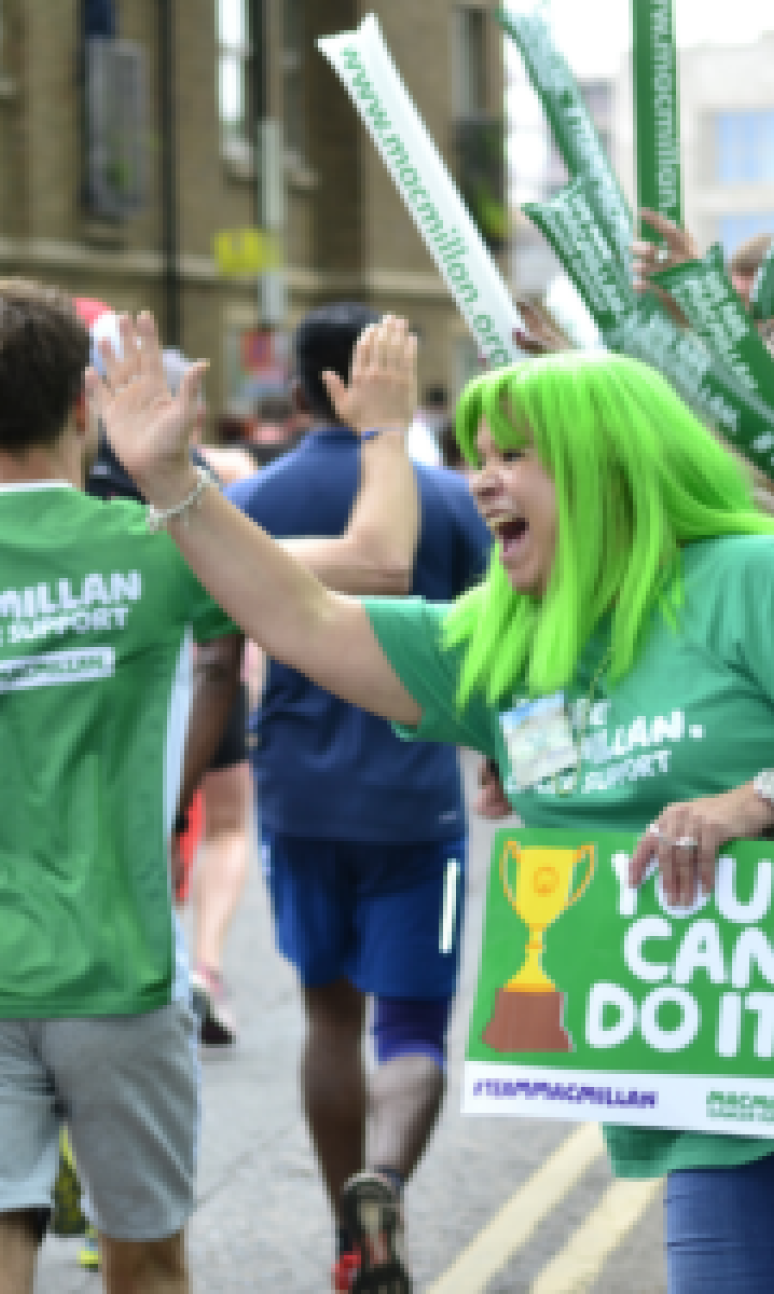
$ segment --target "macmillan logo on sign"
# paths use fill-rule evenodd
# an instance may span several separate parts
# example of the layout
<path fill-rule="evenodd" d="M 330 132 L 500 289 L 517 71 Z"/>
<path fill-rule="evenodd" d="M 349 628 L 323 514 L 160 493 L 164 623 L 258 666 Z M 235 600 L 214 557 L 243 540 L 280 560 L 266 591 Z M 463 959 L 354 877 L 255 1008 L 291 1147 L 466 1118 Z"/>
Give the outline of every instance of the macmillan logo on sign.
<path fill-rule="evenodd" d="M 509 338 L 501 336 L 492 314 L 481 308 L 483 291 L 481 280 L 482 256 L 472 245 L 479 235 L 471 224 L 467 229 L 467 242 L 464 228 L 449 222 L 445 204 L 436 197 L 436 183 L 424 176 L 421 149 L 415 150 L 410 139 L 399 132 L 357 47 L 342 47 L 340 74 L 347 79 L 352 94 L 427 243 L 491 365 L 496 366 L 509 364 L 513 357 Z"/>
<path fill-rule="evenodd" d="M 708 1118 L 716 1118 L 729 1119 L 742 1122 L 774 1122 L 774 1099 L 762 1095 L 736 1091 L 722 1091 L 712 1090 L 707 1094 L 706 1109 Z"/>
<path fill-rule="evenodd" d="M 112 647 L 47 653 L 0 662 L 0 693 L 88 681 L 112 676 L 115 671 L 115 657 Z"/>

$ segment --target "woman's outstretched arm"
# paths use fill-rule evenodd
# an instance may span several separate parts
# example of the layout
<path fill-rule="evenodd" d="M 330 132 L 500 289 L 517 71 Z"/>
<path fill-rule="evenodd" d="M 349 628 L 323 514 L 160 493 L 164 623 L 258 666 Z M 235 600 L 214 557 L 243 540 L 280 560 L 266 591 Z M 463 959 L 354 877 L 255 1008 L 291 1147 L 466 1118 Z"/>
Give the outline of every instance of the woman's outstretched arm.
<path fill-rule="evenodd" d="M 418 724 L 422 713 L 381 651 L 364 608 L 356 599 L 331 592 L 298 559 L 245 517 L 214 489 L 205 487 L 194 504 L 167 519 L 166 529 L 204 586 L 244 631 L 272 656 L 301 671 L 324 688 L 365 709 L 410 726 Z M 346 534 L 337 540 L 321 540 L 316 564 L 320 574 L 345 587 L 358 586 L 356 548 L 365 535 L 389 531 L 394 533 L 397 569 L 413 554 L 418 534 L 418 504 L 415 478 L 402 441 L 413 410 L 416 386 L 416 345 L 404 321 L 388 317 L 365 332 L 359 341 L 348 386 L 329 373 L 325 380 L 341 420 L 359 430 L 380 428 L 380 453 L 365 453 L 362 490 Z M 189 439 L 195 425 L 198 387 L 207 364 L 191 366 L 175 398 L 167 392 L 155 324 L 149 315 L 142 315 L 136 323 L 122 318 L 123 360 L 104 352 L 107 376 L 103 382 L 90 369 L 86 387 L 96 413 L 103 418 L 111 444 L 148 499 L 161 511 L 177 507 L 196 491 L 200 481 L 188 458 Z M 315 565 L 314 541 L 305 541 L 304 561 Z"/>

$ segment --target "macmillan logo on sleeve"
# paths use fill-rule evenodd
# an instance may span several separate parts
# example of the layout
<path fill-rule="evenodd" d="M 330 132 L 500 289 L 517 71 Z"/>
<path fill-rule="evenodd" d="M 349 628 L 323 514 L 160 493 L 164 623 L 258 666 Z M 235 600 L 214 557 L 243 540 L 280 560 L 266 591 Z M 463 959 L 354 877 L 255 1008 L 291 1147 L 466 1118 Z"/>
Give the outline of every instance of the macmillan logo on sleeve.
<path fill-rule="evenodd" d="M 89 681 L 112 676 L 115 671 L 115 654 L 110 646 L 76 650 L 46 653 L 0 662 L 0 693 Z"/>

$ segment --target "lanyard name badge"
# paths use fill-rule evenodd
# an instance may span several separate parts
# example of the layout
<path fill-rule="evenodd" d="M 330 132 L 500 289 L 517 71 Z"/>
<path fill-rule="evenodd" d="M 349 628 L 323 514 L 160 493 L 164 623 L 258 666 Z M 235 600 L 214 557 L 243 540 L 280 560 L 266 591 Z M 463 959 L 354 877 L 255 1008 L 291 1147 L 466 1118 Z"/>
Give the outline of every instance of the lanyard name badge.
<path fill-rule="evenodd" d="M 500 721 L 509 761 L 508 789 L 520 791 L 570 769 L 577 770 L 579 756 L 565 702 L 564 691 L 531 701 L 521 701 L 509 711 L 500 712 Z"/>

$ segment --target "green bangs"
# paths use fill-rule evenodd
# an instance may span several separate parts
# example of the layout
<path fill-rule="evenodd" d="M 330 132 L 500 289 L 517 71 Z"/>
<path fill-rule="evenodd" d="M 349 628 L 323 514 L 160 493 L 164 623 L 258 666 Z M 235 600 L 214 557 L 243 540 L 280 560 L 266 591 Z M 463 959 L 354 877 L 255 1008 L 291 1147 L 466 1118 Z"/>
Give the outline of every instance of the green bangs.
<path fill-rule="evenodd" d="M 637 360 L 601 353 L 568 352 L 534 359 L 476 378 L 463 392 L 457 412 L 457 437 L 468 463 L 479 466 L 477 439 L 483 417 L 500 448 L 516 448 L 529 442 L 556 486 L 557 543 L 551 575 L 542 600 L 513 590 L 494 550 L 485 582 L 454 604 L 444 624 L 447 645 L 465 645 L 459 692 L 460 705 L 477 689 L 495 704 L 517 691 L 539 696 L 570 685 L 582 650 L 604 616 L 611 612 L 611 680 L 630 670 L 655 603 L 672 619 L 680 606 L 679 550 L 686 542 L 728 533 L 774 533 L 774 520 L 755 510 L 749 482 L 741 465 L 698 421 L 659 374 Z"/>
<path fill-rule="evenodd" d="M 471 381 L 464 390 L 458 403 L 456 418 L 456 431 L 458 443 L 467 462 L 476 469 L 481 466 L 477 446 L 479 428 L 482 417 L 486 419 L 496 443 L 502 448 L 520 448 L 531 439 L 529 429 L 523 420 L 517 416 L 513 401 L 519 369 L 526 368 L 526 364 L 484 375 Z"/>

